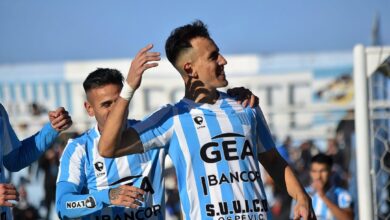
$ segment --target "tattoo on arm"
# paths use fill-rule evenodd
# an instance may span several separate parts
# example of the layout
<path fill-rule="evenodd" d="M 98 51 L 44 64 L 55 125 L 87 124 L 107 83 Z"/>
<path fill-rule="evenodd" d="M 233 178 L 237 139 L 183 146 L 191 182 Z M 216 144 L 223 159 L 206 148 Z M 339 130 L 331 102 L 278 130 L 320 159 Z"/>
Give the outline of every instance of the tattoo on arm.
<path fill-rule="evenodd" d="M 118 188 L 113 188 L 115 189 L 111 189 L 109 192 L 110 201 L 111 200 L 115 200 L 119 198 L 118 197 L 121 193 L 122 189 Z"/>

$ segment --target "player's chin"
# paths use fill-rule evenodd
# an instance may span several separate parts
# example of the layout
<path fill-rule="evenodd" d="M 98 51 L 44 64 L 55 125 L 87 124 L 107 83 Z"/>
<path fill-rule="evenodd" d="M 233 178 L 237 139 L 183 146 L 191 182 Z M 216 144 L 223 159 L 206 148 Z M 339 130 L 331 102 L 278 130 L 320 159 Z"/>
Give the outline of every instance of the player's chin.
<path fill-rule="evenodd" d="M 228 81 L 225 79 L 220 79 L 219 82 L 219 87 L 218 85 L 219 88 L 226 87 L 228 85 Z"/>

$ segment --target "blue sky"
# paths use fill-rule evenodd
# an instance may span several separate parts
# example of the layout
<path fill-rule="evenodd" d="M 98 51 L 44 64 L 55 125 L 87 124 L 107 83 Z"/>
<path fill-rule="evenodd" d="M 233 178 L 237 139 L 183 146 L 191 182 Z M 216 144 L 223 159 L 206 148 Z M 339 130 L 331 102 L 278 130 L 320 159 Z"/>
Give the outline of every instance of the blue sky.
<path fill-rule="evenodd" d="M 139 49 L 148 43 L 155 43 L 155 49 L 165 55 L 163 48 L 165 40 L 172 29 L 197 19 L 203 20 L 209 27 L 210 32 L 224 54 L 253 53 L 261 54 L 351 50 L 356 43 L 371 44 L 371 31 L 375 13 L 380 14 L 381 41 L 386 44 L 390 44 L 390 0 L 305 0 L 283 1 L 248 0 L 198 0 L 194 1 L 178 0 L 116 0 L 112 1 L 90 0 L 51 1 L 47 0 L 21 1 L 3 0 L 0 3 L 0 64 L 42 62 L 57 62 L 78 60 L 120 58 L 133 57 Z"/>

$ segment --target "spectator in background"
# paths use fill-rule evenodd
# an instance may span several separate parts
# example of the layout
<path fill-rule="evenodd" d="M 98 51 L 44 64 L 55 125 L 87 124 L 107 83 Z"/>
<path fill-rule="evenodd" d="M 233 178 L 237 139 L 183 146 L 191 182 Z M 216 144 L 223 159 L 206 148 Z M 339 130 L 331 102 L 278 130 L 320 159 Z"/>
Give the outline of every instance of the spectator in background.
<path fill-rule="evenodd" d="M 352 208 L 352 201 L 351 196 L 348 191 L 342 188 L 336 186 L 330 181 L 331 173 L 333 162 L 331 157 L 322 153 L 319 153 L 313 157 L 311 161 L 310 174 L 312 182 L 310 186 L 306 187 L 305 189 L 311 197 L 313 206 L 317 219 L 327 219 L 348 220 L 352 220 L 354 215 Z"/>
<path fill-rule="evenodd" d="M 285 161 L 291 165 L 292 163 L 290 156 L 290 151 L 289 153 L 292 144 L 292 140 L 290 136 L 287 136 L 283 142 L 283 144 L 281 146 L 277 147 L 277 150 L 281 156 L 282 156 Z"/>
<path fill-rule="evenodd" d="M 341 149 L 340 150 L 337 142 L 336 139 L 330 138 L 332 139 L 328 139 L 327 146 L 328 147 L 326 153 L 328 155 L 332 158 L 333 162 L 333 164 L 332 171 L 334 175 L 332 175 L 332 183 L 338 186 L 347 187 L 348 179 L 348 169 L 344 166 L 345 160 L 344 154 Z"/>
<path fill-rule="evenodd" d="M 32 136 L 21 141 L 17 137 L 10 123 L 7 113 L 2 104 L 0 104 L 0 148 L 1 152 L 0 163 L 0 170 L 1 174 L 0 179 L 0 219 L 12 219 L 12 214 L 10 208 L 16 206 L 9 201 L 15 200 L 19 201 L 19 194 L 14 185 L 5 182 L 4 167 L 13 172 L 19 171 L 21 169 L 28 166 L 42 155 L 52 144 L 60 132 L 70 127 L 72 123 L 72 121 L 67 111 L 61 107 L 54 111 L 50 111 L 48 115 L 50 122 L 45 125 L 39 132 Z"/>
<path fill-rule="evenodd" d="M 318 153 L 318 150 L 314 145 L 312 140 L 307 140 L 300 144 L 299 151 L 300 151 L 299 156 L 295 162 L 295 168 L 299 179 L 303 185 L 307 185 L 310 184 L 310 177 L 309 172 L 311 160 L 313 155 Z"/>
<path fill-rule="evenodd" d="M 19 195 L 19 199 L 20 199 L 17 205 L 12 210 L 14 218 L 14 219 L 21 220 L 34 220 L 41 219 L 41 218 L 37 209 L 32 205 L 30 203 L 28 199 L 28 195 L 26 190 L 25 187 L 25 181 L 21 180 L 21 183 L 18 188 Z"/>
<path fill-rule="evenodd" d="M 78 133 L 72 132 L 70 133 L 63 133 L 57 138 L 53 147 L 46 151 L 44 155 L 39 159 L 39 169 L 43 171 L 44 175 L 44 189 L 45 194 L 41 204 L 45 207 L 46 211 L 46 220 L 49 220 L 51 215 L 52 206 L 54 202 L 55 198 L 56 182 L 58 172 L 59 160 L 68 140 L 77 136 Z"/>

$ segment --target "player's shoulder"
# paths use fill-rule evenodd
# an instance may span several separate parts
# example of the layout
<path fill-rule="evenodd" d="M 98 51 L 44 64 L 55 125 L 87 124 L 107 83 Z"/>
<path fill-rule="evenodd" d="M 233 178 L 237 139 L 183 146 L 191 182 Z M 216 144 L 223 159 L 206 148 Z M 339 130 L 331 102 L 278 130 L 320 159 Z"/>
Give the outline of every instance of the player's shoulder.
<path fill-rule="evenodd" d="M 334 190 L 335 194 L 340 195 L 350 195 L 349 191 L 347 189 L 340 187 L 334 187 Z"/>
<path fill-rule="evenodd" d="M 177 103 L 175 104 L 167 104 L 154 111 L 143 119 L 146 120 L 144 119 L 154 120 L 158 118 L 164 118 L 172 116 L 174 113 L 176 108 L 178 108 Z"/>
<path fill-rule="evenodd" d="M 85 132 L 78 135 L 74 137 L 69 139 L 65 148 L 65 150 L 72 151 L 76 150 L 76 149 L 84 151 L 86 151 L 88 147 L 94 147 L 92 146 L 88 146 L 91 145 L 95 142 L 92 140 L 98 137 L 94 128 L 91 128 Z"/>

